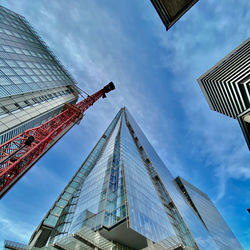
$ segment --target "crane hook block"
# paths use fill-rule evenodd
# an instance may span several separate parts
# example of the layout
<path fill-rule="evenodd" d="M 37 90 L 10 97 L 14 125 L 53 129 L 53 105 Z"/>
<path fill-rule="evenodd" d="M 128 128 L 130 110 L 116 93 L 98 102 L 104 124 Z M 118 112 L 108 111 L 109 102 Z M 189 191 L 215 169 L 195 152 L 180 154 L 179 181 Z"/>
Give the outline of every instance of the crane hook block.
<path fill-rule="evenodd" d="M 110 82 L 110 83 L 106 85 L 103 89 L 105 93 L 107 93 L 115 89 L 115 86 L 113 82 Z"/>

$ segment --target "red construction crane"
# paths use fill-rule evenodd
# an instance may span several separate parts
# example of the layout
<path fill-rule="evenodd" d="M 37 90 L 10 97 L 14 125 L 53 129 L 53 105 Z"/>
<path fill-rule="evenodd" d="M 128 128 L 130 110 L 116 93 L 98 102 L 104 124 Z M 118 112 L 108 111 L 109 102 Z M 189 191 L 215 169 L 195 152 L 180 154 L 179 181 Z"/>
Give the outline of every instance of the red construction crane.
<path fill-rule="evenodd" d="M 70 104 L 65 104 L 62 112 L 48 121 L 37 127 L 26 130 L 10 140 L 1 145 L 0 146 L 0 199 L 4 196 L 9 189 L 44 155 L 57 141 L 77 123 L 82 119 L 85 111 L 101 97 L 105 98 L 107 93 L 115 89 L 113 82 L 111 82 L 99 91 L 83 100 L 76 105 Z"/>

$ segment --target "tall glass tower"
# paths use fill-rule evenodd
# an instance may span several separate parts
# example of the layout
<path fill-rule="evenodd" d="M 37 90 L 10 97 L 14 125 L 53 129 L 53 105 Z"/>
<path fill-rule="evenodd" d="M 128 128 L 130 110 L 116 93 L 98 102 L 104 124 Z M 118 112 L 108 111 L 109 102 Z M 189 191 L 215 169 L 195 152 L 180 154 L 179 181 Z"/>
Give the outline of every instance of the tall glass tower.
<path fill-rule="evenodd" d="M 27 129 L 33 127 L 37 126 L 59 113 L 65 103 L 76 103 L 78 96 L 74 88 L 75 83 L 72 78 L 45 44 L 28 23 L 25 18 L 5 8 L 0 6 L 0 144 L 1 144 Z"/>
<path fill-rule="evenodd" d="M 180 177 L 174 179 L 126 108 L 122 108 L 115 117 L 94 148 L 58 198 L 52 206 L 33 234 L 27 247 L 6 241 L 6 248 L 16 245 L 21 249 L 34 249 L 38 248 L 49 249 L 173 249 L 199 249 L 210 250 L 223 249 L 232 250 L 243 249 L 215 207 L 206 195 Z"/>

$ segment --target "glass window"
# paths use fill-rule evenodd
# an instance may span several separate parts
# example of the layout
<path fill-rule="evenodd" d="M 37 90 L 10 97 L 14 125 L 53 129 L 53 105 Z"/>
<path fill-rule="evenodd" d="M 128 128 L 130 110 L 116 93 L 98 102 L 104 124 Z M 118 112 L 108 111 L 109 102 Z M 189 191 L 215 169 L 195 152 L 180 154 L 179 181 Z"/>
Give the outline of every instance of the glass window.
<path fill-rule="evenodd" d="M 41 68 L 42 68 L 40 64 L 38 63 L 34 63 L 35 66 L 40 69 Z"/>
<path fill-rule="evenodd" d="M 1 83 L 0 83 L 0 95 L 2 97 L 8 95 L 8 92 L 1 86 Z M 0 143 L 1 143 L 1 139 L 0 139 Z M 0 137 L 1 138 L 1 137 Z"/>
<path fill-rule="evenodd" d="M 10 85 L 11 84 L 10 80 L 5 77 L 1 76 L 0 77 L 0 85 Z"/>
<path fill-rule="evenodd" d="M 22 69 L 18 68 L 13 68 L 14 71 L 19 75 L 24 75 L 25 73 Z"/>
<path fill-rule="evenodd" d="M 4 74 L 9 76 L 10 75 L 15 75 L 15 72 L 10 68 L 1 68 L 1 70 Z"/>
<path fill-rule="evenodd" d="M 13 35 L 12 34 L 9 30 L 5 29 L 4 28 L 5 33 L 9 35 Z M 7 22 L 7 24 L 8 24 L 8 23 Z"/>
<path fill-rule="evenodd" d="M 22 50 L 24 54 L 30 56 L 31 55 L 28 50 L 22 49 L 24 50 Z"/>
<path fill-rule="evenodd" d="M 39 82 L 40 81 L 38 77 L 36 76 L 31 76 L 31 77 L 35 82 Z"/>
<path fill-rule="evenodd" d="M 34 81 L 29 77 L 27 76 L 21 76 L 21 77 L 26 83 L 30 83 Z"/>
<path fill-rule="evenodd" d="M 35 102 L 33 103 L 38 103 L 40 101 L 35 97 L 31 99 Z"/>
<path fill-rule="evenodd" d="M 76 177 L 75 176 L 74 181 L 78 182 L 79 183 L 80 183 L 82 179 L 80 177 L 84 176 L 82 175 L 84 174 L 78 173 Z"/>
<path fill-rule="evenodd" d="M 77 178 L 76 176 L 74 180 L 78 182 L 80 182 L 81 178 L 81 177 L 85 176 L 81 173 L 79 171 L 77 174 Z"/>
<path fill-rule="evenodd" d="M 21 34 L 22 38 L 25 40 L 27 40 L 27 37 L 25 35 Z M 23 29 L 21 27 L 18 28 Z"/>
<path fill-rule="evenodd" d="M 5 107 L 6 108 L 11 112 L 16 110 L 19 108 L 14 104 L 10 104 Z"/>
<path fill-rule="evenodd" d="M 62 197 L 63 199 L 68 200 L 72 197 L 72 195 L 66 192 L 62 195 Z"/>
<path fill-rule="evenodd" d="M 23 83 L 22 79 L 20 77 L 16 76 L 10 76 L 10 78 L 13 82 L 17 84 L 22 83 Z"/>
<path fill-rule="evenodd" d="M 57 205 L 57 206 L 61 207 L 65 207 L 67 205 L 68 201 L 61 199 L 56 203 Z"/>
<path fill-rule="evenodd" d="M 14 36 L 18 38 L 22 38 L 21 37 L 18 33 L 14 32 L 13 31 Z"/>
<path fill-rule="evenodd" d="M 2 48 L 7 52 L 14 52 L 12 48 L 8 46 L 4 45 L 2 45 Z"/>
<path fill-rule="evenodd" d="M 6 66 L 5 62 L 3 61 L 5 60 L 0 59 L 0 66 Z"/>
<path fill-rule="evenodd" d="M 46 78 L 49 80 L 47 81 L 52 81 L 52 78 L 50 76 L 46 76 Z"/>
<path fill-rule="evenodd" d="M 31 62 L 26 62 L 29 67 L 31 68 L 35 68 L 35 65 Z"/>
<path fill-rule="evenodd" d="M 16 61 L 19 66 L 22 67 L 22 68 L 28 66 L 22 61 Z"/>
<path fill-rule="evenodd" d="M 36 57 L 36 54 L 32 51 L 30 51 L 30 54 L 35 57 Z"/>
<path fill-rule="evenodd" d="M 17 67 L 17 64 L 12 60 L 6 60 L 7 64 L 11 67 Z"/>
<path fill-rule="evenodd" d="M 5 115 L 9 114 L 10 111 L 5 107 L 1 107 L 0 110 L 0 117 L 7 116 Z"/>
<path fill-rule="evenodd" d="M 21 50 L 18 48 L 13 48 L 14 51 L 18 54 L 23 54 Z"/>
<path fill-rule="evenodd" d="M 57 206 L 50 212 L 53 214 L 59 216 L 61 213 L 63 208 L 57 207 Z"/>
<path fill-rule="evenodd" d="M 41 80 L 43 81 L 47 81 L 47 80 L 44 76 L 40 76 Z"/>
<path fill-rule="evenodd" d="M 73 194 L 75 192 L 75 188 L 69 186 L 66 190 L 67 192 Z"/>
<path fill-rule="evenodd" d="M 28 68 L 24 68 L 24 71 L 29 75 L 33 75 L 34 74 L 33 71 Z"/>
<path fill-rule="evenodd" d="M 27 100 L 25 100 L 24 103 L 29 106 L 31 106 L 31 103 Z"/>
<path fill-rule="evenodd" d="M 71 187 L 76 188 L 81 184 L 78 183 L 73 181 L 70 185 Z"/>
<path fill-rule="evenodd" d="M 44 224 L 49 225 L 54 227 L 56 225 L 58 218 L 58 217 L 51 215 L 49 215 L 48 218 L 47 218 L 44 220 Z"/>
<path fill-rule="evenodd" d="M 47 74 L 45 70 L 43 69 L 40 70 L 42 74 L 46 75 Z"/>
<path fill-rule="evenodd" d="M 7 85 L 5 86 L 5 90 L 11 94 L 17 94 L 21 92 L 21 91 L 17 86 L 17 85 L 10 84 L 12 85 Z"/>
<path fill-rule="evenodd" d="M 38 75 L 40 75 L 41 74 L 39 70 L 37 69 L 33 69 L 34 72 Z"/>

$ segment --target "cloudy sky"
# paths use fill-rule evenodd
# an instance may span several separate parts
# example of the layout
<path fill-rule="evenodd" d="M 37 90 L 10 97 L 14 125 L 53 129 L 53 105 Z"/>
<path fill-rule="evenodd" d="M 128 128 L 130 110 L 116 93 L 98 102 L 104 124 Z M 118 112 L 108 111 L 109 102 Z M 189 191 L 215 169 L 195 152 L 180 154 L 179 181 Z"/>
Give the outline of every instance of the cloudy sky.
<path fill-rule="evenodd" d="M 245 209 L 250 206 L 250 155 L 239 126 L 236 120 L 210 110 L 196 80 L 202 74 L 233 49 L 249 37 L 250 31 L 250 0 L 201 0 L 167 32 L 149 0 L 104 0 L 56 0 L 1 0 L 2 5 L 22 15 L 26 18 L 65 66 L 76 80 L 81 88 L 92 94 L 112 80 L 116 85 L 116 90 L 110 93 L 107 99 L 99 101 L 89 110 L 79 126 L 76 126 L 42 159 L 25 176 L 0 202 L 0 241 L 7 239 L 27 243 L 32 232 L 42 219 L 50 207 L 97 141 L 119 109 L 124 106 L 128 108 L 152 144 L 174 176 L 180 175 L 209 195 L 245 249 L 250 249 L 250 216 Z"/>

